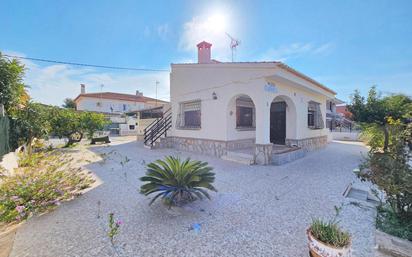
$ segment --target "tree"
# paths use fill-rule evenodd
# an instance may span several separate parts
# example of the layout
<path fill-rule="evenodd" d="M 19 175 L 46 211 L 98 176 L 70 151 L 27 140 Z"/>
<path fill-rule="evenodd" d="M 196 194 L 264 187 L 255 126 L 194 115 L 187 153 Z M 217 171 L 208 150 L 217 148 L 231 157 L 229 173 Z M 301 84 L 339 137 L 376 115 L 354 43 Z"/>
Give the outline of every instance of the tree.
<path fill-rule="evenodd" d="M 52 133 L 60 138 L 64 137 L 68 139 L 66 146 L 69 146 L 76 142 L 79 142 L 82 138 L 85 133 L 90 139 L 96 131 L 103 130 L 105 126 L 109 123 L 103 114 L 101 114 L 90 112 L 79 112 L 72 109 L 66 109 L 55 107 L 49 112 L 49 120 Z"/>
<path fill-rule="evenodd" d="M 73 99 L 69 98 L 65 98 L 67 99 L 64 99 L 64 104 L 62 106 L 63 108 L 76 109 L 76 104 Z"/>
<path fill-rule="evenodd" d="M 395 94 L 383 97 L 377 92 L 376 87 L 372 87 L 369 91 L 367 98 L 361 96 L 359 91 L 355 91 L 351 103 L 348 107 L 348 109 L 352 114 L 352 119 L 364 126 L 365 130 L 369 129 L 371 131 L 377 136 L 376 132 L 381 131 L 383 136 L 382 145 L 383 151 L 388 150 L 389 140 L 389 131 L 388 118 L 390 117 L 395 120 L 400 120 L 400 122 L 405 123 L 412 117 L 412 99 L 405 95 L 399 94 Z"/>
<path fill-rule="evenodd" d="M 367 135 L 369 139 L 367 143 L 370 147 L 368 154 L 363 162 L 360 166 L 360 170 L 357 174 L 359 178 L 372 182 L 374 184 L 385 193 L 385 202 L 389 203 L 378 206 L 377 226 L 385 232 L 398 236 L 402 236 L 412 241 L 412 170 L 411 166 L 412 126 L 411 120 L 412 114 L 412 98 L 405 95 L 399 94 L 390 95 L 383 97 L 377 92 L 375 87 L 372 87 L 366 99 L 360 95 L 357 90 L 353 96 L 352 102 L 349 108 L 353 115 L 353 119 L 361 124 L 363 135 Z"/>
<path fill-rule="evenodd" d="M 14 59 L 10 60 L 2 56 L 0 51 L 0 104 L 4 105 L 7 114 L 12 114 L 19 107 L 25 104 L 29 99 L 29 97 L 25 89 L 25 85 L 23 83 L 24 69 L 24 65 L 20 64 L 18 60 Z"/>
<path fill-rule="evenodd" d="M 96 132 L 104 129 L 106 125 L 110 123 L 105 117 L 103 114 L 90 112 L 85 112 L 81 114 L 83 115 L 82 116 L 81 120 L 84 131 L 89 139 L 91 139 L 92 138 L 94 133 Z"/>
<path fill-rule="evenodd" d="M 32 152 L 32 143 L 35 138 L 42 138 L 46 137 L 50 128 L 48 118 L 47 111 L 48 113 L 47 107 L 41 104 L 32 102 L 28 102 L 24 107 L 16 110 L 13 117 L 15 130 L 16 137 L 19 145 L 23 143 L 27 145 L 27 152 L 30 156 Z"/>
<path fill-rule="evenodd" d="M 84 132 L 84 127 L 82 122 L 82 118 L 81 114 L 77 112 L 72 109 L 62 109 L 55 106 L 50 112 L 49 118 L 51 130 L 52 133 L 60 138 L 66 137 L 68 140 L 66 146 L 69 146 L 76 142 L 80 141 L 82 139 Z"/>
<path fill-rule="evenodd" d="M 375 184 L 384 191 L 388 202 L 392 208 L 400 218 L 411 221 L 412 217 L 412 168 L 410 164 L 410 150 L 406 146 L 412 139 L 411 134 L 412 124 L 403 124 L 400 119 L 396 120 L 388 118 L 389 145 L 386 151 L 382 152 L 378 149 L 374 147 L 371 148 L 367 157 L 360 167 L 360 171 L 357 176 L 364 180 L 368 180 Z"/>

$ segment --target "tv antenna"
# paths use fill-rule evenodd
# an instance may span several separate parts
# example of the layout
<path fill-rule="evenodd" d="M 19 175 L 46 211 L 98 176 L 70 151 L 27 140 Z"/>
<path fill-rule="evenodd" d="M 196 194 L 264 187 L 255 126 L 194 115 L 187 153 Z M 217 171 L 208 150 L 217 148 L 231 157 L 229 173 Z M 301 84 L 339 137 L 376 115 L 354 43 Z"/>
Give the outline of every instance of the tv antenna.
<path fill-rule="evenodd" d="M 232 62 L 234 62 L 234 55 L 236 51 L 236 47 L 240 45 L 241 41 L 237 39 L 236 39 L 226 32 L 226 34 L 230 39 L 231 40 L 230 45 L 232 58 Z"/>

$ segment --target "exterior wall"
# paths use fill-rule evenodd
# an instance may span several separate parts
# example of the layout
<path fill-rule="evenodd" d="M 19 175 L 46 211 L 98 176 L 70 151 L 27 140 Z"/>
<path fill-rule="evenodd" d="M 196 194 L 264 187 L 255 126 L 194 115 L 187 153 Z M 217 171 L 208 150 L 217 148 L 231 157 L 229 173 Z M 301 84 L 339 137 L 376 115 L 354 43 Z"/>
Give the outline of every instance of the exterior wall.
<path fill-rule="evenodd" d="M 115 100 L 86 97 L 81 97 L 78 101 L 77 106 L 77 110 L 81 110 L 90 111 L 110 113 L 113 112 L 118 113 L 122 113 L 130 111 L 134 111 L 148 108 L 155 107 L 155 104 L 149 103 L 138 102 L 128 101 Z M 126 110 L 123 109 L 123 105 L 126 105 Z M 101 102 L 100 106 L 98 106 L 97 102 Z M 113 111 L 109 108 L 112 107 Z"/>
<path fill-rule="evenodd" d="M 362 141 L 360 138 L 360 133 L 358 132 L 331 132 L 331 133 L 333 140 L 350 141 Z"/>
<path fill-rule="evenodd" d="M 121 136 L 132 136 L 137 135 L 137 131 L 136 129 L 132 130 L 129 129 L 129 125 L 127 124 L 119 124 L 119 129 L 120 127 L 119 134 Z"/>
<path fill-rule="evenodd" d="M 155 118 L 151 118 L 149 119 L 138 119 L 137 122 L 138 123 L 137 128 L 137 134 L 139 135 L 143 135 L 144 133 L 144 129 L 149 125 L 156 120 Z"/>
<path fill-rule="evenodd" d="M 326 100 L 334 95 L 318 88 L 298 77 L 281 70 L 273 64 L 257 63 L 245 65 L 233 64 L 208 64 L 172 65 L 171 84 L 172 124 L 171 134 L 175 137 L 205 139 L 219 141 L 228 141 L 252 138 L 256 138 L 256 144 L 270 144 L 270 105 L 275 98 L 284 100 L 288 103 L 287 112 L 287 138 L 296 140 L 326 136 L 328 132 L 326 128 L 314 130 L 307 127 L 307 113 L 309 101 L 315 101 L 320 103 L 324 123 L 326 119 Z M 242 130 L 236 129 L 235 98 L 241 95 L 247 95 L 253 100 L 256 110 L 256 130 Z M 177 129 L 178 115 L 180 111 L 180 102 L 201 99 L 201 129 Z M 269 92 L 265 90 L 265 86 L 269 81 L 276 86 L 276 92 Z M 216 93 L 217 99 L 213 99 L 212 93 Z"/>
<path fill-rule="evenodd" d="M 228 152 L 227 151 L 246 148 L 249 147 L 254 147 L 254 138 L 250 139 L 246 139 L 230 141 L 226 141 L 205 139 L 196 138 L 178 137 L 169 137 L 160 139 L 160 148 L 173 148 L 184 151 L 188 151 L 192 152 L 199 153 L 211 156 L 220 157 Z"/>
<path fill-rule="evenodd" d="M 164 145 L 162 147 L 166 146 L 169 147 L 184 151 L 188 151 L 192 152 L 199 153 L 211 156 L 220 157 L 227 153 L 226 142 L 218 140 L 212 140 L 196 138 L 172 137 L 167 137 L 167 142 L 163 142 Z"/>
<path fill-rule="evenodd" d="M 286 145 L 295 146 L 297 146 L 301 148 L 307 150 L 305 151 L 310 151 L 322 148 L 323 147 L 328 143 L 328 135 L 323 135 L 325 136 L 307 138 L 303 139 L 287 139 L 286 141 Z"/>
<path fill-rule="evenodd" d="M 227 111 L 225 112 L 226 116 L 225 120 L 226 124 L 226 128 L 227 132 L 225 140 L 238 140 L 242 139 L 255 138 L 255 134 L 256 128 L 236 128 L 236 98 L 241 95 L 236 95 L 231 98 L 227 107 L 226 106 Z M 255 115 L 256 113 L 256 105 L 255 107 Z"/>
<path fill-rule="evenodd" d="M 126 123 L 122 124 L 119 124 L 119 133 L 122 137 L 123 136 L 137 135 L 138 129 L 137 131 L 136 119 L 131 117 L 126 117 L 125 120 Z M 134 126 L 134 129 L 130 129 L 130 126 Z"/>

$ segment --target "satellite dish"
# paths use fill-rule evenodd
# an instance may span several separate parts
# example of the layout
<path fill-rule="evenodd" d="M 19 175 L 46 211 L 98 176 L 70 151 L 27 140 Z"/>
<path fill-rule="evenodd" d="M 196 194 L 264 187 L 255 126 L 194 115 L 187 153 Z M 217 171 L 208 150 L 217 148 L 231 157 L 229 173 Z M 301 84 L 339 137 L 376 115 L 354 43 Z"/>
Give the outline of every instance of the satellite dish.
<path fill-rule="evenodd" d="M 241 42 L 240 40 L 236 39 L 226 32 L 226 34 L 230 39 L 231 40 L 230 45 L 232 57 L 232 62 L 234 62 L 234 55 L 236 51 L 237 46 L 239 46 Z"/>

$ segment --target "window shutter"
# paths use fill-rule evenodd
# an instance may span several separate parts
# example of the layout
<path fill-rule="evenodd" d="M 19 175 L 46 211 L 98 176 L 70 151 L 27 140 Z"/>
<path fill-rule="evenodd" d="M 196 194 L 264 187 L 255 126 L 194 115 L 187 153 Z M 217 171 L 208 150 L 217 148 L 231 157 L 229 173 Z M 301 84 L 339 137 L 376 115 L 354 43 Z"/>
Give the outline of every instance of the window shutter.
<path fill-rule="evenodd" d="M 324 127 L 324 125 L 321 109 L 321 105 L 318 103 L 316 107 L 315 118 L 315 127 L 321 129 L 325 128 Z"/>

